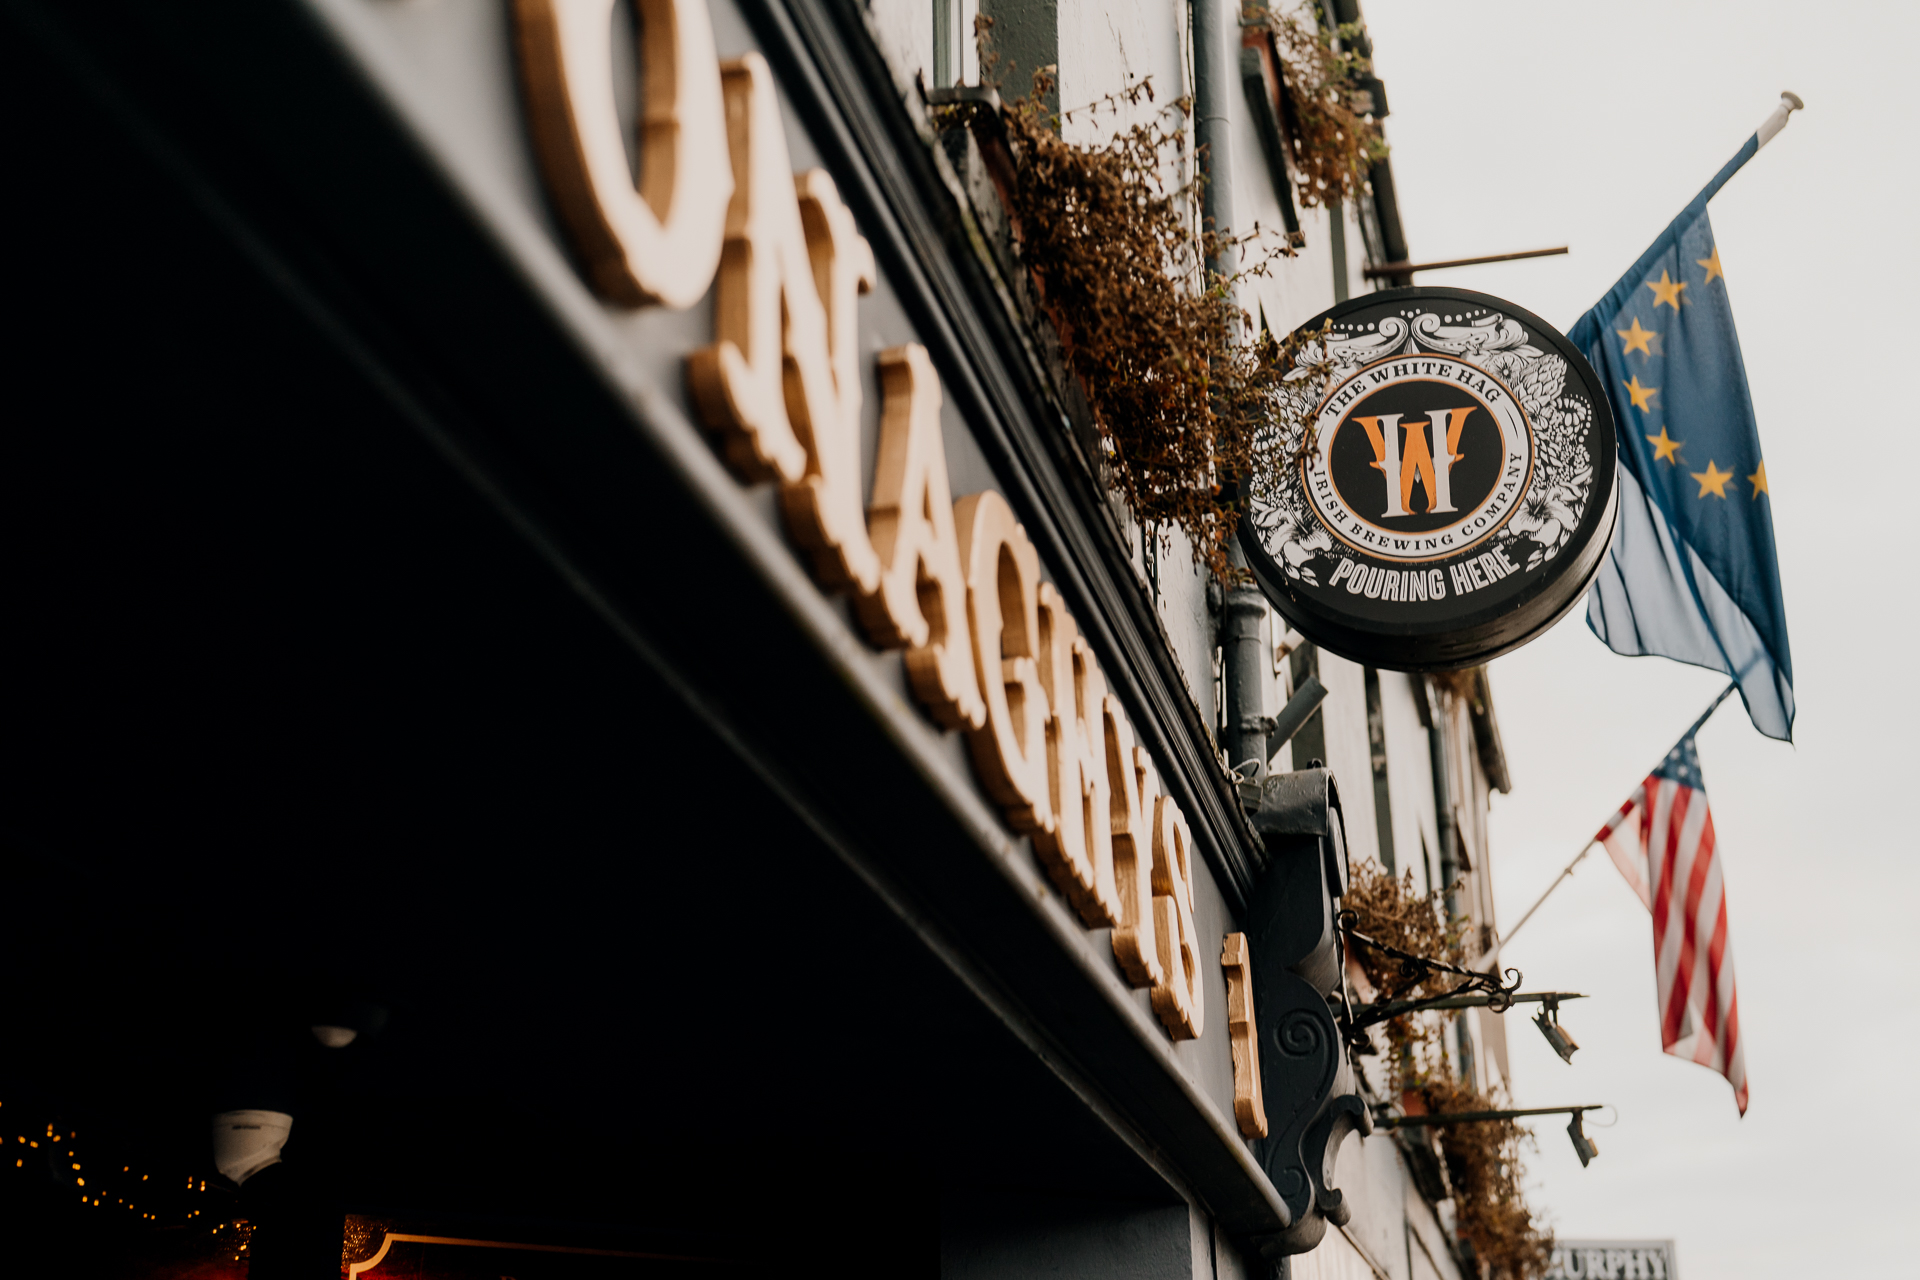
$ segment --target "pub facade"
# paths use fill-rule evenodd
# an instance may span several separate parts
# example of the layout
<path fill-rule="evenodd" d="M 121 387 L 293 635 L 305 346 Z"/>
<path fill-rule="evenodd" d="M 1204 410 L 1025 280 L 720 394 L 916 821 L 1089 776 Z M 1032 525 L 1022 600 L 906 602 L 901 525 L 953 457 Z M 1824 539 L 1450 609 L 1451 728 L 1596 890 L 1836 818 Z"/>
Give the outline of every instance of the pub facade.
<path fill-rule="evenodd" d="M 1221 588 L 1176 533 L 1141 524 L 1120 503 L 1007 226 L 975 18 L 1010 80 L 1048 66 L 1069 109 L 1148 78 L 1187 98 L 1220 220 L 1291 248 L 1241 298 L 1274 334 L 1380 282 L 1407 256 L 1388 161 L 1335 213 L 1293 205 L 1273 63 L 1230 5 L 1097 7 L 837 0 L 346 0 L 73 10 L 24 0 L 6 12 L 17 152 L 14 502 L 17 774 L 0 1100 L 9 1247 L 64 1274 L 281 1276 L 729 1274 L 1456 1277 L 1474 1273 L 1432 1144 L 1380 1125 L 1401 1107 L 1350 1027 L 1356 993 L 1337 912 L 1359 862 L 1455 891 L 1475 959 L 1494 950 L 1487 804 L 1509 784 L 1484 668 L 1436 679 L 1358 665 L 1308 643 L 1248 588 Z M 1472 1010 L 1445 1023 L 1458 1067 L 1487 1089 L 1506 1077 L 1501 1019 Z M 1358 9 L 1336 1 L 1312 19 L 1364 42 Z"/>

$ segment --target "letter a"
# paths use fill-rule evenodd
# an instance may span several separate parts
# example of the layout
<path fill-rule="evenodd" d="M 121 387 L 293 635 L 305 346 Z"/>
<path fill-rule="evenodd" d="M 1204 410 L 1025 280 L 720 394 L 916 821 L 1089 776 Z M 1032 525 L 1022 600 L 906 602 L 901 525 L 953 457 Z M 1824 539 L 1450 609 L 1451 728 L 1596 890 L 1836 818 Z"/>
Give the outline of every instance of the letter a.
<path fill-rule="evenodd" d="M 942 728 L 977 729 L 985 723 L 986 711 L 975 670 L 966 603 L 966 586 L 949 489 L 940 421 L 941 395 L 937 377 L 925 349 L 915 344 L 882 351 L 878 359 L 883 409 L 868 532 L 881 570 L 875 592 L 855 598 L 856 610 L 872 642 L 884 648 L 905 648 L 910 687 Z"/>

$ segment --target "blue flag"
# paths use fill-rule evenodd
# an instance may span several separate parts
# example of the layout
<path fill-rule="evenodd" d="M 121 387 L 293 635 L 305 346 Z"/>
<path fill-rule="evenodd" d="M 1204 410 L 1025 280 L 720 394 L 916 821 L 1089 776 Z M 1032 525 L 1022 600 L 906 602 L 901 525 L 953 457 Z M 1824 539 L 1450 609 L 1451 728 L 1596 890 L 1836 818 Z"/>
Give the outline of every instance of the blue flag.
<path fill-rule="evenodd" d="M 1775 739 L 1790 740 L 1795 710 L 1788 636 L 1776 554 L 1765 463 L 1707 202 L 1785 121 L 1784 105 L 1569 333 L 1608 389 L 1619 436 L 1619 514 L 1612 545 L 1589 596 L 1587 624 L 1613 650 L 1627 656 L 1657 655 L 1723 672 L 1736 681 L 1755 727 Z"/>

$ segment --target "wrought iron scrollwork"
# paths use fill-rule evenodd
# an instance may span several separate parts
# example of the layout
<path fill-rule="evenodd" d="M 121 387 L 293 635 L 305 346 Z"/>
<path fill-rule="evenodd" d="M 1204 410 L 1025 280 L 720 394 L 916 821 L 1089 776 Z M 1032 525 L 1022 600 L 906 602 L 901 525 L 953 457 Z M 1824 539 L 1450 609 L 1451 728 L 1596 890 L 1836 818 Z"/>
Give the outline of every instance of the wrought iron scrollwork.
<path fill-rule="evenodd" d="M 1484 993 L 1488 998 L 1486 1007 L 1496 1015 L 1510 1008 L 1523 980 L 1519 970 L 1511 968 L 1504 970 L 1505 982 L 1500 971 L 1477 971 L 1429 957 L 1420 956 L 1382 942 L 1358 931 L 1357 912 L 1344 908 L 1337 914 L 1341 931 L 1350 942 L 1397 961 L 1400 982 L 1354 1021 L 1354 1030 L 1400 1014 L 1416 1011 L 1422 1002 L 1402 1002 L 1401 997 L 1432 975 L 1440 972 L 1458 977 L 1460 982 L 1438 998 L 1445 999 L 1472 992 Z"/>

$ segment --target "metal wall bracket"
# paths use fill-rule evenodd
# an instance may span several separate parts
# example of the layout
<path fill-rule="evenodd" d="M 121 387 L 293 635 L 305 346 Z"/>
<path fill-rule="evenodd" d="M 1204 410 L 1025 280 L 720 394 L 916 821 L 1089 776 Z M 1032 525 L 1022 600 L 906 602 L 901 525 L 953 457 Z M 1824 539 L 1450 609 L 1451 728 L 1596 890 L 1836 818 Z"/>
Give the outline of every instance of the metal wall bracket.
<path fill-rule="evenodd" d="M 1330 1225 L 1345 1225 L 1352 1211 L 1341 1191 L 1332 1185 L 1340 1146 L 1350 1132 L 1371 1133 L 1373 1120 L 1354 1078 L 1335 1011 L 1346 1007 L 1342 945 L 1334 903 L 1346 893 L 1348 880 L 1344 826 L 1337 787 L 1329 769 L 1316 768 L 1275 775 L 1262 782 L 1249 822 L 1265 840 L 1270 864 L 1251 895 L 1247 917 L 1263 1088 L 1271 1127 L 1270 1137 L 1253 1144 L 1256 1157 L 1293 1215 L 1293 1225 L 1256 1243 L 1269 1259 L 1306 1252 L 1318 1245 Z"/>

